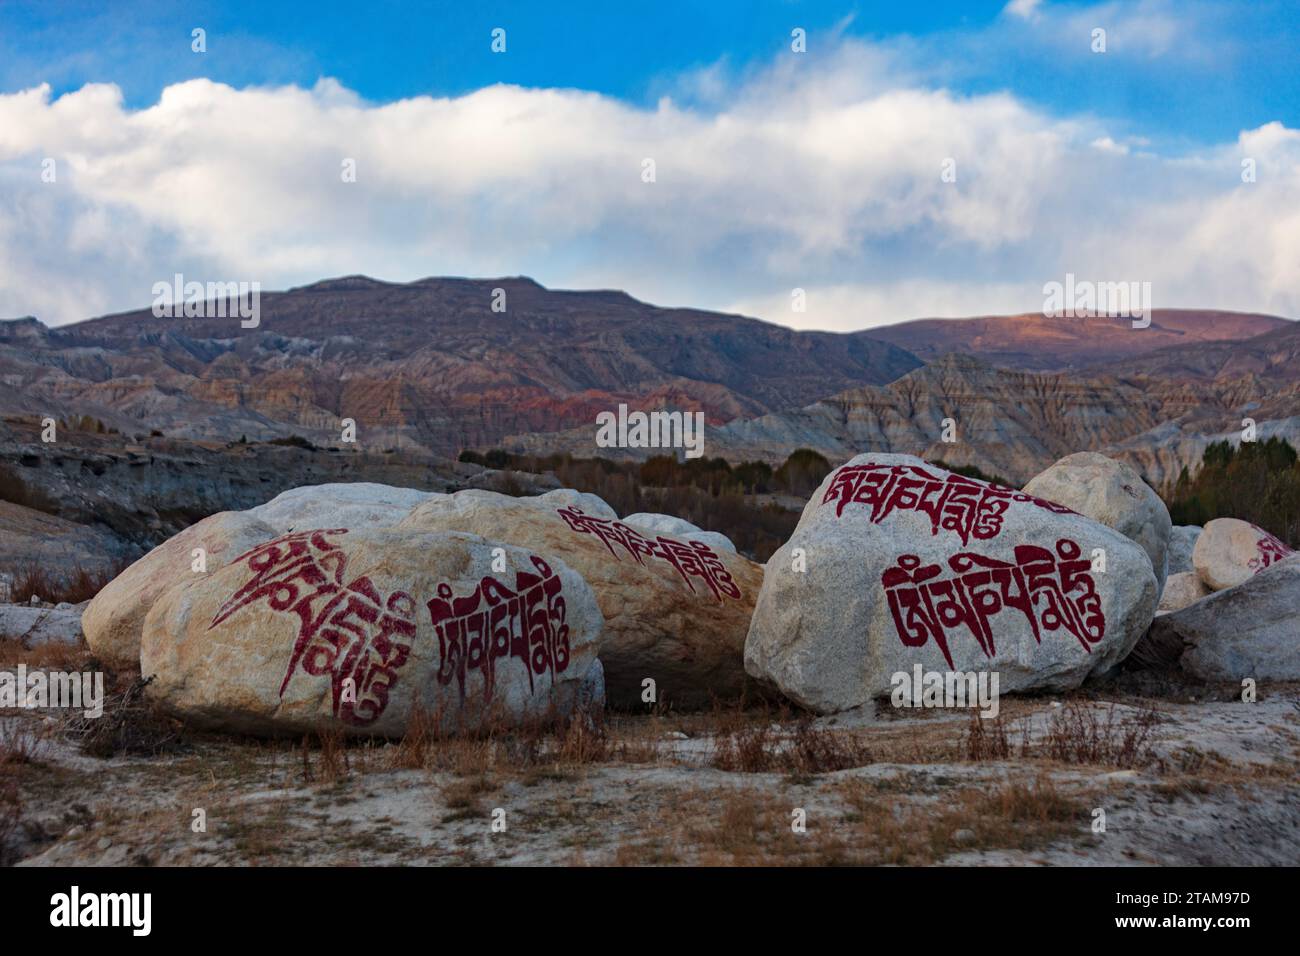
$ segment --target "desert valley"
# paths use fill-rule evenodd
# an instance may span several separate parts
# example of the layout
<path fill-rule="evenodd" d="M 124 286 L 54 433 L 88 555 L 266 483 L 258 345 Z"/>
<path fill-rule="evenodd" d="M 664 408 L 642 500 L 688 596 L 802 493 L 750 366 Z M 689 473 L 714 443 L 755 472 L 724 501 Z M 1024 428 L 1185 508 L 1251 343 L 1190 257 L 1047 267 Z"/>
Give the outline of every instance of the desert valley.
<path fill-rule="evenodd" d="M 619 292 L 555 292 L 526 279 L 428 279 L 402 285 L 354 276 L 263 296 L 259 325 L 131 312 L 50 329 L 32 317 L 0 323 L 0 666 L 104 677 L 98 715 L 0 701 L 0 858 L 18 865 L 236 863 L 1292 863 L 1300 853 L 1300 658 L 1292 641 L 1300 622 L 1300 324 L 1272 315 L 1157 309 L 1147 329 L 1117 318 L 1028 315 L 916 321 L 847 334 L 796 331 L 741 316 L 649 306 Z M 619 407 L 704 414 L 702 456 L 597 442 L 597 417 Z M 509 295 L 506 315 L 490 309 L 497 289 Z"/>

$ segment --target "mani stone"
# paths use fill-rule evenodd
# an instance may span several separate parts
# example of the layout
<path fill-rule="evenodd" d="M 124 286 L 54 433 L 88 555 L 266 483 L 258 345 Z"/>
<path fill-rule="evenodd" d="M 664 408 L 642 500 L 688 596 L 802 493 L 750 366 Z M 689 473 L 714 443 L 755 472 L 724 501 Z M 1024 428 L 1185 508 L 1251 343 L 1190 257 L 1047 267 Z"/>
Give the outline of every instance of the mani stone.
<path fill-rule="evenodd" d="M 1232 518 L 1219 518 L 1208 522 L 1197 540 L 1193 555 L 1193 564 L 1197 574 L 1210 590 L 1218 591 L 1242 584 L 1261 571 L 1294 552 L 1276 537 L 1248 522 Z"/>
<path fill-rule="evenodd" d="M 415 507 L 399 529 L 465 531 L 524 547 L 559 560 L 580 573 L 594 591 L 606 623 L 601 655 L 610 705 L 641 710 L 658 703 L 690 708 L 741 696 L 747 683 L 743 661 L 744 640 L 762 579 L 762 567 L 731 551 L 716 549 L 691 539 L 639 529 L 603 513 L 593 514 L 578 506 L 538 507 L 538 499 L 515 499 L 483 490 L 468 490 Z"/>
<path fill-rule="evenodd" d="M 243 553 L 275 536 L 275 529 L 245 512 L 221 512 L 204 519 L 175 535 L 132 564 L 100 590 L 85 608 L 81 622 L 88 646 L 100 658 L 112 664 L 133 666 L 139 664 L 141 629 L 148 611 L 163 592 L 178 583 L 195 581 L 212 574 Z M 202 549 L 202 556 L 195 555 L 196 549 Z"/>
<path fill-rule="evenodd" d="M 827 476 L 805 507 L 794 534 L 768 561 L 745 647 L 746 670 L 805 707 L 823 713 L 846 710 L 890 694 L 894 675 L 921 665 L 926 671 L 998 672 L 1000 691 L 1065 690 L 1116 667 L 1148 628 L 1158 600 L 1156 578 L 1147 552 L 1119 532 L 1057 504 L 950 472 L 908 455 L 870 453 L 856 457 Z M 1103 548 L 1107 569 L 1094 571 L 1091 556 Z"/>
<path fill-rule="evenodd" d="M 1157 579 L 1158 588 L 1163 588 L 1167 573 L 1167 554 L 1172 526 L 1166 505 L 1130 465 L 1093 452 L 1080 452 L 1061 459 L 1024 486 L 1024 493 L 1063 505 L 1078 513 L 1112 528 L 1140 545 L 1148 555 Z"/>
<path fill-rule="evenodd" d="M 152 679 L 147 692 L 169 711 L 202 728 L 256 734 L 300 733 L 336 729 L 352 735 L 403 736 L 418 713 L 446 732 L 473 732 L 550 720 L 602 702 L 598 653 L 604 623 L 593 593 L 581 576 L 558 559 L 469 534 L 337 529 L 294 532 L 267 542 L 201 581 L 174 586 L 158 599 L 145 621 L 140 674 Z"/>

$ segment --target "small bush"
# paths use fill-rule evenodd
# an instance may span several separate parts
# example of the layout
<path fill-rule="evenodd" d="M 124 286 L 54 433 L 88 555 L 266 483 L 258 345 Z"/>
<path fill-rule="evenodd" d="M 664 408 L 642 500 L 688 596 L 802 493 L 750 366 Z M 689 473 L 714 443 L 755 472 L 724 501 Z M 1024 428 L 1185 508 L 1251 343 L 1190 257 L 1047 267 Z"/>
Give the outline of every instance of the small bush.
<path fill-rule="evenodd" d="M 65 603 L 78 604 L 91 599 L 125 567 L 125 561 L 113 567 L 91 570 L 79 565 L 65 575 L 54 574 L 48 569 L 35 564 L 27 564 L 12 571 L 12 590 L 10 600 L 15 603 L 29 603 L 32 597 L 48 603 Z"/>
<path fill-rule="evenodd" d="M 763 720 L 719 734 L 714 743 L 713 766 L 726 771 L 751 773 L 768 772 L 783 772 L 803 777 L 867 765 L 874 761 L 869 749 L 853 736 L 814 727 L 810 718 L 798 722 L 792 735 L 786 736 L 773 729 L 773 725 Z"/>
<path fill-rule="evenodd" d="M 144 697 L 144 690 L 153 679 L 136 677 L 121 693 L 106 695 L 103 713 L 98 719 L 76 714 L 65 719 L 64 732 L 79 743 L 82 751 L 91 756 L 107 758 L 123 754 L 158 755 L 188 750 L 180 722 L 168 716 L 153 702 Z"/>

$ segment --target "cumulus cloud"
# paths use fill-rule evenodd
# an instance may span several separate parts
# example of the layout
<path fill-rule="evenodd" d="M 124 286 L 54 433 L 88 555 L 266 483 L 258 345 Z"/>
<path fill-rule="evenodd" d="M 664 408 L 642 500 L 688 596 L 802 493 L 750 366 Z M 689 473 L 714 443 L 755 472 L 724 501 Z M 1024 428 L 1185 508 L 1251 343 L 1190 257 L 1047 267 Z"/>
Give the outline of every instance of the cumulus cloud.
<path fill-rule="evenodd" d="M 1300 133 L 1274 123 L 1193 155 L 1163 156 L 1094 118 L 1051 116 L 1005 92 L 967 97 L 901 73 L 888 50 L 843 39 L 816 59 L 788 56 L 741 79 L 711 77 L 706 104 L 665 97 L 649 109 L 584 91 L 493 86 L 454 98 L 418 97 L 385 104 L 368 103 L 330 79 L 312 87 L 234 88 L 200 79 L 172 85 L 148 109 L 129 110 L 114 85 L 89 85 L 55 99 L 46 86 L 0 97 L 0 315 L 36 314 L 52 324 L 149 304 L 152 285 L 179 272 L 196 279 L 259 281 L 266 290 L 354 272 L 400 281 L 431 275 L 531 275 L 551 287 L 621 287 L 651 302 L 743 310 L 795 327 L 851 329 L 923 316 L 1019 311 L 1041 307 L 1043 283 L 1065 276 L 1152 282 L 1156 304 L 1300 312 Z M 808 311 L 792 312 L 790 292 L 807 290 Z M 1256 182 L 1242 182 L 1243 158 L 1255 159 Z M 56 182 L 41 181 L 45 158 L 55 160 Z M 342 181 L 342 163 L 356 161 L 357 182 Z M 646 159 L 655 161 L 655 182 L 642 181 Z"/>

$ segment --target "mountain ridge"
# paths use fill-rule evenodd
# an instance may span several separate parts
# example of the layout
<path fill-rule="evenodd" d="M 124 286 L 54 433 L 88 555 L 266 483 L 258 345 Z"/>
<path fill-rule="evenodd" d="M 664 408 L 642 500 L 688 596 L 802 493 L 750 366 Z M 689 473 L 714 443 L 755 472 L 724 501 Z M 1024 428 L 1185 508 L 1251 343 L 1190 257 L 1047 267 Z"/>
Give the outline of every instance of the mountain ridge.
<path fill-rule="evenodd" d="M 260 326 L 244 330 L 235 318 L 161 318 L 139 309 L 49 329 L 32 317 L 0 322 L 0 414 L 91 416 L 126 434 L 155 431 L 180 439 L 225 441 L 296 436 L 337 447 L 343 418 L 356 421 L 360 446 L 453 456 L 465 448 L 592 454 L 595 416 L 620 405 L 704 411 L 711 453 L 778 462 L 800 444 L 839 458 L 872 448 L 915 451 L 1019 478 L 1071 450 L 1121 448 L 1160 481 L 1210 436 L 1246 414 L 1281 423 L 1300 413 L 1300 324 L 1280 317 L 1218 310 L 1154 310 L 1150 329 L 1135 329 L 1123 318 L 1058 319 L 1034 314 L 907 322 L 849 333 L 797 331 L 758 318 L 646 304 L 619 290 L 550 290 L 527 276 L 482 279 L 432 276 L 402 284 L 351 274 L 263 295 Z M 953 418 L 969 449 L 933 448 L 943 418 Z M 505 291 L 505 313 L 491 310 L 497 289 Z"/>

